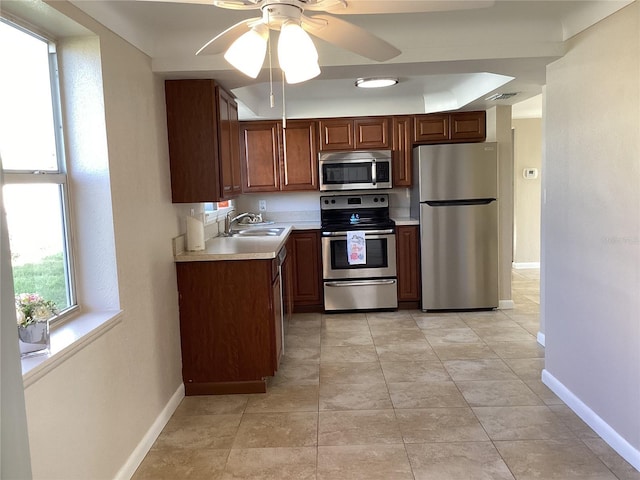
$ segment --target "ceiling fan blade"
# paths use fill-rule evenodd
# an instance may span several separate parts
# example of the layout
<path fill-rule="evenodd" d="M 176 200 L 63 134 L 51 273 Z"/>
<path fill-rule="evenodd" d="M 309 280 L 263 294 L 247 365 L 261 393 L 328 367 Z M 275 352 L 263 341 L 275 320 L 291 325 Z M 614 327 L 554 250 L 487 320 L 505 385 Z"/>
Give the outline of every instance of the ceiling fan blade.
<path fill-rule="evenodd" d="M 208 0 L 207 3 L 212 4 L 218 7 L 235 10 L 245 10 L 258 9 L 257 0 L 249 0 L 245 1 L 241 0 L 212 0 L 214 1 Z M 189 1 L 195 1 L 193 0 L 186 0 Z"/>
<path fill-rule="evenodd" d="M 212 4 L 212 0 L 138 0 L 136 1 L 148 2 L 152 2 L 173 3 L 199 4 L 210 5 Z"/>
<path fill-rule="evenodd" d="M 418 13 L 467 9 L 483 8 L 493 6 L 496 2 L 493 0 L 404 0 L 382 1 L 360 0 L 348 0 L 346 8 L 339 2 L 327 6 L 325 10 L 334 14 L 344 15 L 349 14 L 383 14 L 406 13 Z"/>
<path fill-rule="evenodd" d="M 383 62 L 397 56 L 402 52 L 395 47 L 364 29 L 360 27 L 330 15 L 314 15 L 314 16 L 302 18 L 302 24 L 303 28 L 313 35 L 332 44 L 353 52 L 370 59 Z M 307 19 L 311 21 L 304 21 Z"/>
<path fill-rule="evenodd" d="M 257 17 L 242 21 L 230 27 L 212 39 L 208 42 L 196 52 L 196 55 L 212 55 L 219 54 L 226 51 L 236 39 L 248 31 L 256 24 L 262 22 L 262 17 Z"/>

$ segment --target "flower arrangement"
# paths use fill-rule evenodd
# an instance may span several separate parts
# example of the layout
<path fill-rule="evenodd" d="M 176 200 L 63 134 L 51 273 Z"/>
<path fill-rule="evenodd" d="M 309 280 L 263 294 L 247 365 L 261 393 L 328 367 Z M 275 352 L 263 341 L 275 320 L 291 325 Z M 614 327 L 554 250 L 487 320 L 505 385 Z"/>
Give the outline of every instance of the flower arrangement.
<path fill-rule="evenodd" d="M 24 327 L 39 322 L 45 322 L 58 313 L 55 303 L 49 300 L 46 300 L 38 294 L 32 293 L 23 293 L 15 296 L 15 300 L 17 323 L 18 327 Z"/>

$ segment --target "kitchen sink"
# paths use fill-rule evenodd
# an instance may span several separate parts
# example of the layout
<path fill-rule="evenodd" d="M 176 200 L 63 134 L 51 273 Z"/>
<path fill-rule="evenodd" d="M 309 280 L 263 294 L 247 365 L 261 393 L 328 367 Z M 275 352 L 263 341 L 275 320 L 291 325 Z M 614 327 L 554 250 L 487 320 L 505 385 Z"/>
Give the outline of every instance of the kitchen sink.
<path fill-rule="evenodd" d="M 281 235 L 284 232 L 285 228 L 266 228 L 261 227 L 257 228 L 249 228 L 238 230 L 232 230 L 230 237 L 262 237 L 264 236 L 273 237 Z"/>

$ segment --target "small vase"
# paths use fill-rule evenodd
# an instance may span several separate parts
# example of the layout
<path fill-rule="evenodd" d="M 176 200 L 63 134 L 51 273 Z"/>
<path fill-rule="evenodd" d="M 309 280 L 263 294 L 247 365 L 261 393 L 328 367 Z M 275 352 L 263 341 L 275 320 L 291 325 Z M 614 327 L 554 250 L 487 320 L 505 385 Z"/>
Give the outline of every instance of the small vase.
<path fill-rule="evenodd" d="M 48 320 L 43 322 L 35 322 L 25 327 L 21 326 L 18 326 L 19 345 L 20 349 L 21 357 L 26 357 L 36 355 L 48 354 L 50 346 L 50 337 L 49 324 Z"/>

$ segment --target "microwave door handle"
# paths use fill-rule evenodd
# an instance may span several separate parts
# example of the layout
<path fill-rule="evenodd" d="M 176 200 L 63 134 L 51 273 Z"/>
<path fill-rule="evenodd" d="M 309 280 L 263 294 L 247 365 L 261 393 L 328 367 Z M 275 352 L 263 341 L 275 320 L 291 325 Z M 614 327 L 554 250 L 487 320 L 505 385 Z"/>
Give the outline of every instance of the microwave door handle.
<path fill-rule="evenodd" d="M 372 172 L 371 170 L 372 176 L 372 185 L 376 185 L 377 181 L 377 175 L 376 160 L 374 159 L 372 159 L 371 164 Z"/>

